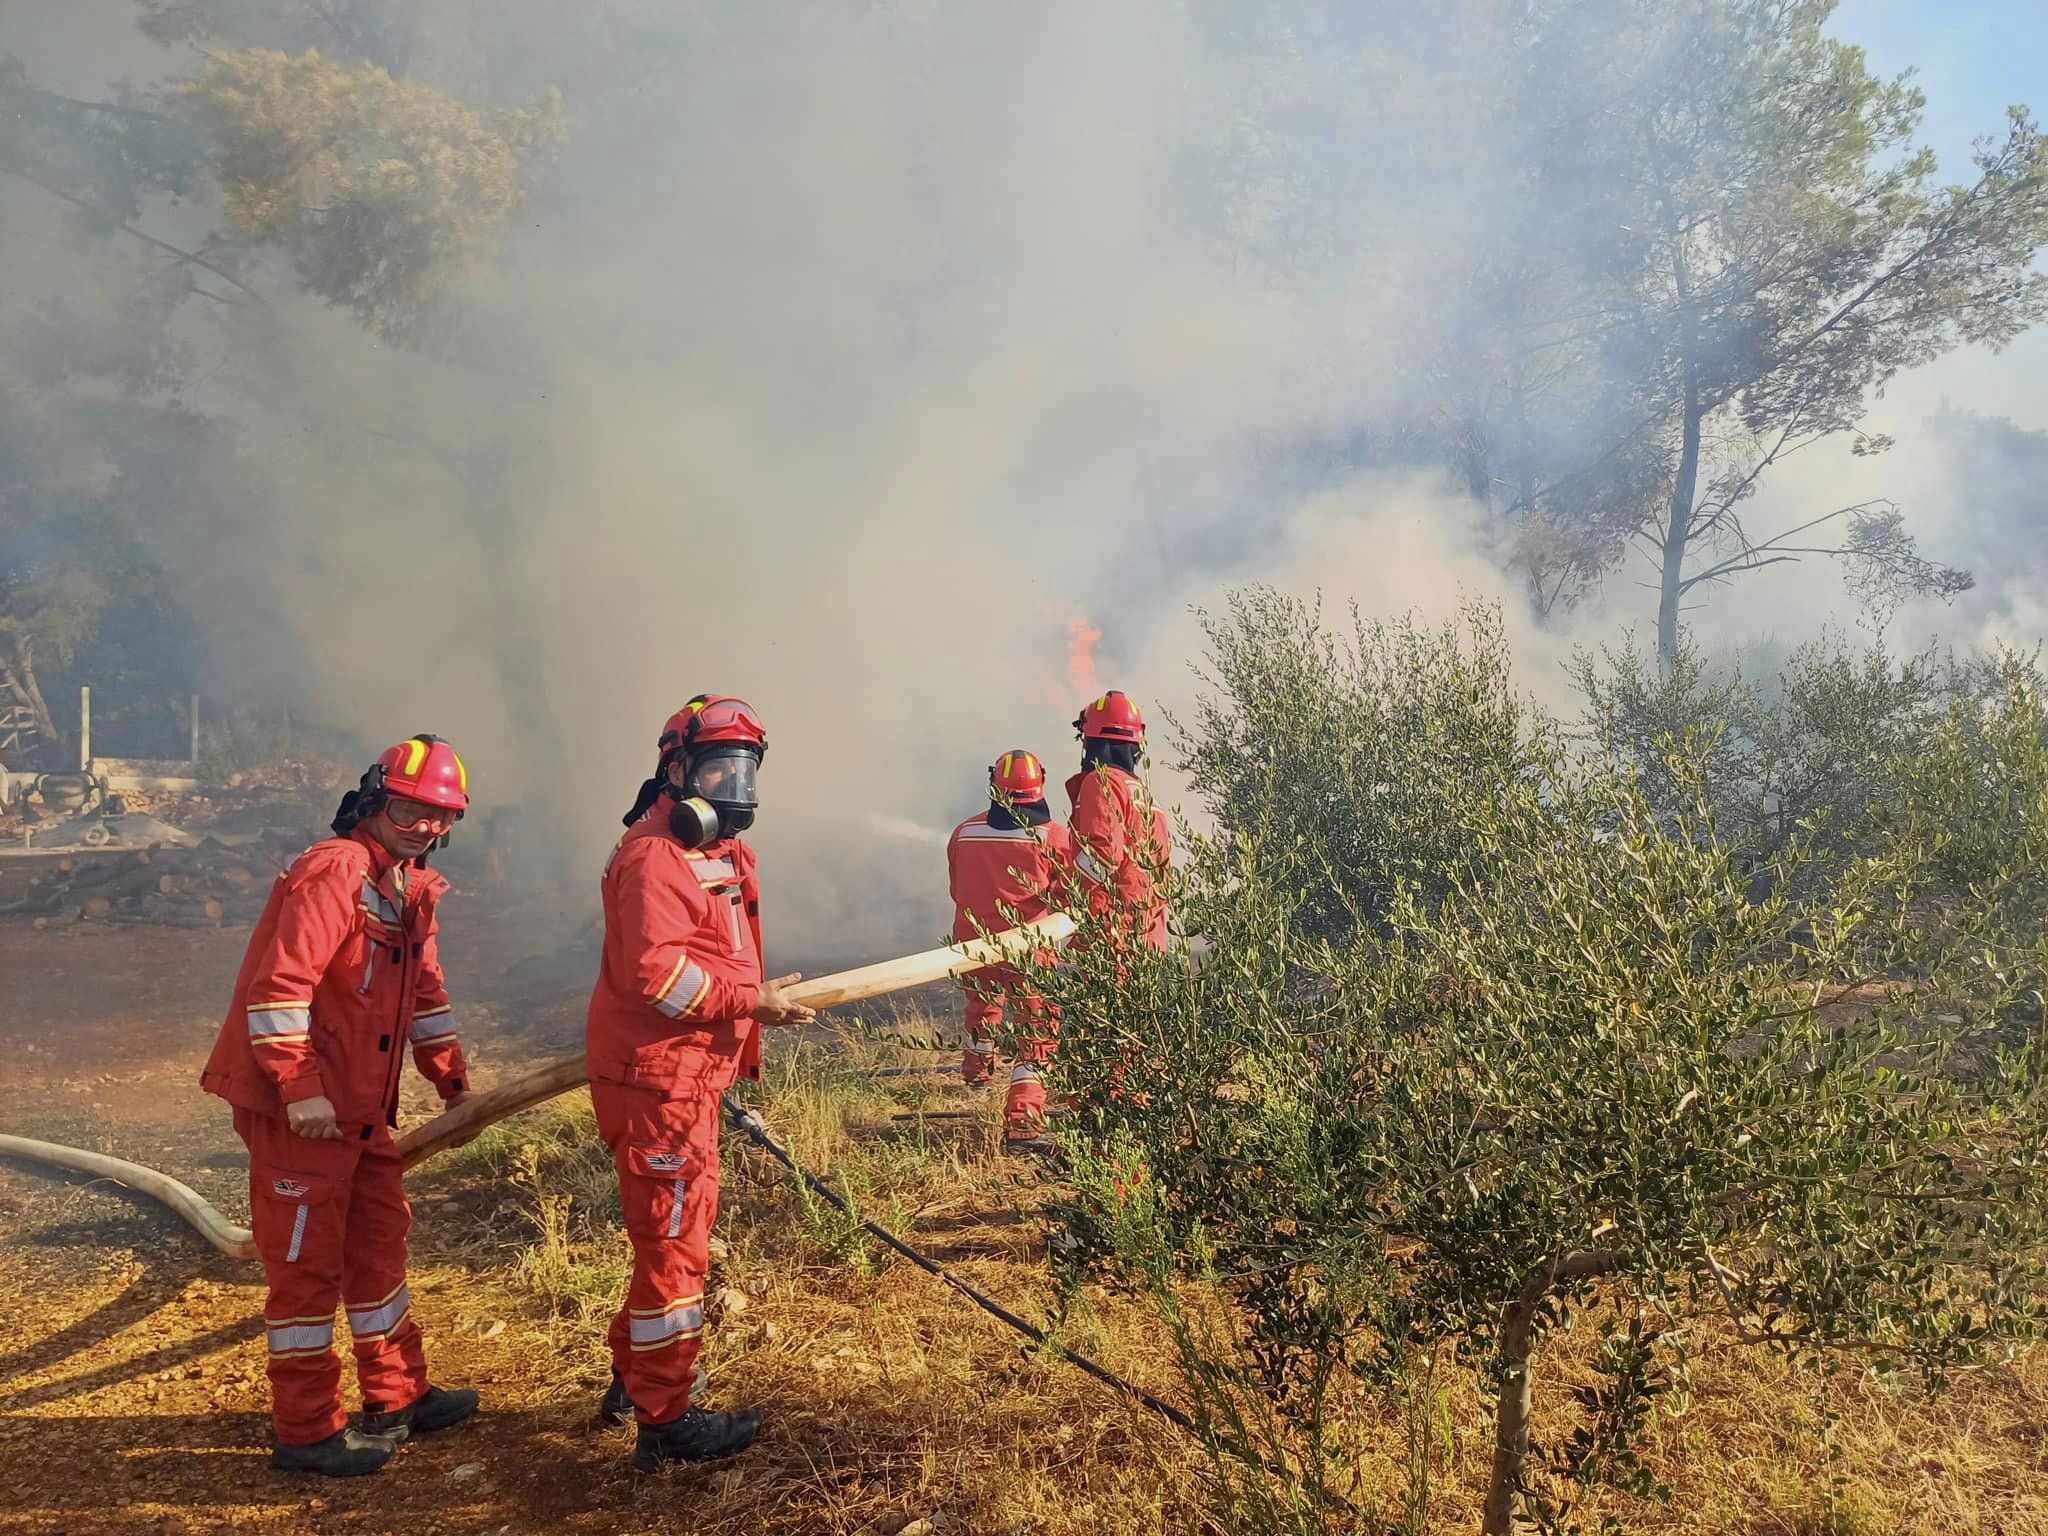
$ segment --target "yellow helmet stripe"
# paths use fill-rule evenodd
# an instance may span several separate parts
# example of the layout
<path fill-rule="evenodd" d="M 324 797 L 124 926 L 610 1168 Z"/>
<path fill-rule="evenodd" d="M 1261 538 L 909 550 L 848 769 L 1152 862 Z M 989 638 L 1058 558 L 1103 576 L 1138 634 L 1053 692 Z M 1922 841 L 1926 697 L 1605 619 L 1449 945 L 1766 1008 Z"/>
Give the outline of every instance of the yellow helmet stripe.
<path fill-rule="evenodd" d="M 430 749 L 427 743 L 417 738 L 412 738 L 406 744 L 407 752 L 402 771 L 406 777 L 415 777 L 422 767 Z"/>
<path fill-rule="evenodd" d="M 451 750 L 450 755 L 454 762 L 457 772 L 459 789 L 466 795 L 467 791 L 467 775 L 466 766 L 459 754 Z"/>

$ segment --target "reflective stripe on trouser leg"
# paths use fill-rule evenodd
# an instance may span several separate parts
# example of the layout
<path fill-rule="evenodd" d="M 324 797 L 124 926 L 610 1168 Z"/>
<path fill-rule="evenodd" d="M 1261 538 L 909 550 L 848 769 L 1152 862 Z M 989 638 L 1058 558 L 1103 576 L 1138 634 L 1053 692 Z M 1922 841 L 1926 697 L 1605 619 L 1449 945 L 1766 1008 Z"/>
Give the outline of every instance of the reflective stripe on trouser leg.
<path fill-rule="evenodd" d="M 329 1352 L 333 1343 L 334 1323 L 331 1313 L 324 1321 L 312 1316 L 289 1318 L 266 1318 L 267 1351 L 271 1358 L 313 1355 Z"/>
<path fill-rule="evenodd" d="M 380 1340 L 394 1332 L 409 1314 L 409 1290 L 402 1281 L 395 1290 L 379 1301 L 366 1303 L 347 1302 L 345 1308 L 351 1335 L 358 1342 Z"/>
<path fill-rule="evenodd" d="M 342 1277 L 342 1232 L 352 1151 L 291 1136 L 282 1119 L 237 1109 L 234 1124 L 249 1150 L 251 1227 L 269 1288 L 264 1308 L 266 1359 L 274 1432 L 279 1444 L 304 1445 L 324 1440 L 346 1424 L 340 1389 L 341 1365 L 332 1348 Z M 274 1186 L 281 1181 L 314 1198 L 283 1198 Z"/>
<path fill-rule="evenodd" d="M 986 1081 L 994 1075 L 995 1042 L 991 1039 L 977 1038 L 971 1035 L 963 1042 L 962 1063 L 962 1078 L 966 1083 L 974 1084 Z"/>
<path fill-rule="evenodd" d="M 987 1080 L 993 1074 L 993 1058 L 996 1048 L 995 1035 L 1002 1027 L 1003 1015 L 1000 990 L 982 976 L 969 981 L 964 990 L 962 1073 L 963 1081 L 972 1084 Z"/>
<path fill-rule="evenodd" d="M 1005 1103 L 1005 1134 L 1011 1138 L 1035 1137 L 1043 1130 L 1046 1096 L 1038 1068 L 1029 1062 L 1020 1061 L 1013 1067 Z"/>
<path fill-rule="evenodd" d="M 364 1411 L 381 1412 L 405 1408 L 423 1396 L 428 1385 L 423 1336 L 411 1309 L 406 1277 L 410 1210 L 402 1189 L 403 1168 L 389 1139 L 382 1138 L 365 1147 L 354 1178 L 348 1218 L 343 1295 Z"/>
<path fill-rule="evenodd" d="M 673 1347 L 701 1336 L 703 1325 L 703 1295 L 699 1292 L 694 1295 L 679 1297 L 653 1308 L 645 1309 L 627 1308 L 629 1350 L 636 1354 Z"/>
<path fill-rule="evenodd" d="M 650 1091 L 595 1082 L 591 1091 L 600 1133 L 612 1149 L 620 1183 L 621 1209 L 635 1261 L 624 1304 L 613 1319 L 608 1338 L 613 1360 L 641 1423 L 667 1423 L 687 1411 L 704 1328 L 702 1304 L 709 1270 L 709 1236 L 718 1201 L 717 1095 L 666 1100 Z M 645 1151 L 650 1146 L 683 1153 L 688 1159 L 688 1173 L 652 1172 Z"/>

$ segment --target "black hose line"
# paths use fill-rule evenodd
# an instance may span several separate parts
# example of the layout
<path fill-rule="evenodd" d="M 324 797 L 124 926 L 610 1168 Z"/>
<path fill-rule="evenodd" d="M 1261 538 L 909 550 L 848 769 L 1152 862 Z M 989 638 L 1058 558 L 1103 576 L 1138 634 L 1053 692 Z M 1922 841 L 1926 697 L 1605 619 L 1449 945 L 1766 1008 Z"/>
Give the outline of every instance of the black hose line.
<path fill-rule="evenodd" d="M 1187 1414 L 1065 1345 L 1054 1342 L 1043 1329 L 1007 1310 L 1002 1305 L 903 1242 L 876 1223 L 858 1217 L 843 1198 L 802 1167 L 770 1135 L 759 1117 L 726 1096 L 722 1103 L 735 1126 L 824 1200 L 848 1217 L 857 1220 L 865 1232 L 940 1281 L 959 1292 L 984 1311 L 1041 1346 L 1048 1346 L 1091 1376 L 1164 1417 L 1199 1439 L 1201 1431 Z"/>
<path fill-rule="evenodd" d="M 1195 1422 L 1183 1411 L 1121 1377 L 1095 1361 L 1051 1339 L 1043 1329 L 1018 1316 L 870 1220 L 858 1217 L 845 1200 L 800 1165 L 772 1138 L 761 1118 L 725 1095 L 721 1102 L 736 1127 L 812 1190 L 881 1243 L 964 1296 L 982 1310 L 1043 1347 L 1049 1348 L 1104 1384 L 1162 1416 L 1198 1440 L 1206 1438 Z M 1299 1486 L 1299 1473 L 1247 1446 L 1226 1447 L 1240 1460 Z M 1356 1512 L 1347 1500 L 1314 1482 L 1303 1489 L 1325 1508 Z"/>

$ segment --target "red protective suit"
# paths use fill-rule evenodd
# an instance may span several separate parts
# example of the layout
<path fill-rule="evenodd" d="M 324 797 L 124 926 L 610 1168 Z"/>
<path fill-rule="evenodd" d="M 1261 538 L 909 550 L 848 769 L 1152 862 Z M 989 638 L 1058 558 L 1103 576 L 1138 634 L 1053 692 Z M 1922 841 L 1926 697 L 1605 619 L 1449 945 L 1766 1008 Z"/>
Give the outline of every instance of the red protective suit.
<path fill-rule="evenodd" d="M 589 1070 L 599 1132 L 613 1153 L 634 1266 L 626 1298 L 608 1335 L 613 1361 L 642 1423 L 666 1424 L 686 1412 L 702 1330 L 710 1231 L 719 1203 L 719 1099 L 739 1076 L 758 1077 L 758 1027 L 750 1017 L 763 978 L 753 851 L 734 837 L 689 850 L 668 831 L 670 799 L 664 794 L 626 831 L 601 880 L 605 944 L 585 1027 Z"/>
<path fill-rule="evenodd" d="M 1065 785 L 1071 804 L 1073 869 L 1095 915 L 1110 918 L 1119 933 L 1161 952 L 1168 947 L 1167 905 L 1161 879 L 1171 864 L 1170 822 L 1165 812 L 1152 802 L 1143 780 L 1114 766 L 1104 765 L 1072 776 Z"/>
<path fill-rule="evenodd" d="M 337 1301 L 348 1314 L 365 1412 L 409 1407 L 428 1387 L 420 1330 L 409 1315 L 405 1276 L 410 1215 L 390 1134 L 405 1050 L 446 1101 L 465 1090 L 467 1075 L 436 951 L 436 907 L 447 882 L 431 870 L 398 862 L 363 831 L 317 843 L 279 877 L 245 953 L 229 1013 L 201 1077 L 202 1086 L 235 1105 L 235 1125 L 250 1154 L 252 1228 L 269 1286 L 266 1315 L 275 1426 L 281 1444 L 313 1444 L 343 1426 L 339 1364 L 331 1350 Z M 312 1140 L 289 1132 L 285 1103 L 324 1095 L 334 1103 L 342 1140 Z"/>
<path fill-rule="evenodd" d="M 988 813 L 981 813 L 954 828 L 947 846 L 950 889 L 957 911 L 951 937 L 957 943 L 1041 918 L 1049 912 L 1071 852 L 1068 830 L 1056 823 L 1010 828 L 991 826 Z M 991 1076 L 996 1032 L 1004 1025 L 1007 1009 L 1014 1009 L 1030 1030 L 1021 1043 L 1006 1105 L 1006 1121 L 1016 1134 L 1033 1135 L 1043 1123 L 1044 1093 L 1036 1069 L 1051 1057 L 1058 1022 L 1015 969 L 1005 966 L 985 969 L 966 978 L 963 1077 L 972 1084 Z"/>

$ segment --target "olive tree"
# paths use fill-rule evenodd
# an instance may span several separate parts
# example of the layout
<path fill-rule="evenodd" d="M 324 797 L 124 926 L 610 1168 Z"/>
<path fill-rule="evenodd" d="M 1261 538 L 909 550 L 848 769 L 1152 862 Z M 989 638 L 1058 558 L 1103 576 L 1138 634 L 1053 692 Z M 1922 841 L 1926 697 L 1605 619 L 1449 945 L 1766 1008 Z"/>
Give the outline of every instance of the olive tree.
<path fill-rule="evenodd" d="M 1469 605 L 1456 621 L 1432 627 L 1407 616 L 1392 622 L 1368 621 L 1352 608 L 1347 626 L 1332 627 L 1317 605 L 1256 585 L 1231 595 L 1223 613 L 1200 616 L 1210 647 L 1204 675 L 1211 684 L 1181 735 L 1178 765 L 1221 828 L 1295 850 L 1289 863 L 1302 931 L 1325 935 L 1381 920 L 1396 890 L 1407 884 L 1434 895 L 1482 849 L 1464 822 L 1493 789 L 1524 774 L 1529 706 L 1514 693 L 1502 617 L 1497 608 Z"/>
<path fill-rule="evenodd" d="M 1522 1517 L 1561 1527 L 1580 1489 L 1605 1481 L 1655 1493 L 1633 1450 L 1653 1408 L 1682 1402 L 1688 1349 L 1707 1325 L 1809 1364 L 1849 1351 L 1937 1388 L 1956 1367 L 1997 1358 L 2040 1335 L 2048 1135 L 2039 1041 L 2004 1028 L 2041 971 L 2039 933 L 1978 942 L 2047 851 L 2041 821 L 2010 813 L 2004 844 L 1964 839 L 1982 797 L 2037 807 L 2048 783 L 2038 707 L 2019 689 L 1956 726 L 1947 788 L 1923 818 L 1887 826 L 1820 891 L 1802 896 L 1800 838 L 1777 854 L 1773 894 L 1757 900 L 1702 791 L 1697 749 L 1667 764 L 1690 798 L 1674 813 L 1651 804 L 1637 776 L 1577 760 L 1555 733 L 1533 727 L 1505 771 L 1449 779 L 1438 865 L 1403 870 L 1374 922 L 1331 928 L 1301 892 L 1330 871 L 1318 844 L 1269 819 L 1194 841 L 1177 893 L 1181 925 L 1212 943 L 1204 965 L 1092 943 L 1040 978 L 1065 1019 L 1054 1077 L 1078 1103 L 1065 1129 L 1076 1192 L 1065 1214 L 1071 1263 L 1138 1288 L 1168 1327 L 1213 1464 L 1219 1516 L 1233 1530 L 1363 1529 L 1356 1431 L 1419 1356 L 1439 1350 L 1492 1394 L 1496 1438 L 1482 1528 L 1504 1534 Z M 1531 1443 L 1544 1340 L 1579 1316 L 1605 1334 L 1584 1424 L 1563 1444 Z M 1352 684 L 1338 665 L 1286 674 L 1304 731 L 1322 733 Z M 1455 657 L 1419 653 L 1405 696 L 1441 696 Z M 1959 892 L 1942 860 L 1986 860 L 1974 885 Z"/>

